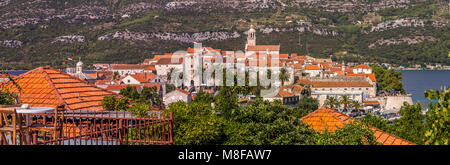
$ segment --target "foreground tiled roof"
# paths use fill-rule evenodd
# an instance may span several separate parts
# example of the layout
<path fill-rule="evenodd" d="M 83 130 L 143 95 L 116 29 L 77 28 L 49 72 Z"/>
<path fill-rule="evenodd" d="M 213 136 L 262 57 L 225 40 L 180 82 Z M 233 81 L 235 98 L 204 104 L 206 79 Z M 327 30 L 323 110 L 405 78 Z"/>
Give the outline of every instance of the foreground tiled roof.
<path fill-rule="evenodd" d="M 301 120 L 307 124 L 309 128 L 319 132 L 323 132 L 326 130 L 330 132 L 333 132 L 343 127 L 347 124 L 354 122 L 360 122 L 334 109 L 324 108 L 326 107 L 322 107 L 318 109 L 301 118 Z M 384 145 L 415 145 L 415 143 L 410 142 L 404 139 L 391 134 L 385 132 L 373 126 L 369 126 L 370 130 L 374 131 L 374 136 L 376 141 Z"/>
<path fill-rule="evenodd" d="M 60 70 L 49 67 L 40 67 L 27 72 L 14 79 L 21 88 L 22 89 L 19 95 L 19 101 L 24 104 L 30 104 L 31 106 L 52 107 L 64 105 L 67 110 L 104 110 L 100 104 L 100 102 L 104 96 L 113 95 L 120 96 L 100 88 L 76 77 L 60 71 Z M 19 93 L 18 89 L 10 83 L 2 84 L 2 89 L 9 88 L 13 92 Z"/>

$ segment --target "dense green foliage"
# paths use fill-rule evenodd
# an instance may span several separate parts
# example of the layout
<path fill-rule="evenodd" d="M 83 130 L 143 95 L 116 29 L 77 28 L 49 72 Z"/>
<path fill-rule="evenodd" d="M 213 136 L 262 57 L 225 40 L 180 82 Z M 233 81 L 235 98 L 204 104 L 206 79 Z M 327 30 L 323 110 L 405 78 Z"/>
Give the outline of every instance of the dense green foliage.
<path fill-rule="evenodd" d="M 431 90 L 426 92 L 425 96 L 429 99 L 436 101 L 438 101 L 434 103 L 430 103 L 429 107 L 429 111 L 427 113 L 427 118 L 425 138 L 426 144 L 437 145 L 449 145 L 450 139 L 450 87 L 445 90 L 439 91 L 435 91 Z"/>
<path fill-rule="evenodd" d="M 114 111 L 122 111 L 126 110 L 129 106 L 130 104 L 129 99 L 128 97 L 124 97 L 118 98 L 116 96 L 110 95 L 112 96 L 105 96 L 102 100 L 100 104 L 102 105 L 105 110 Z"/>
<path fill-rule="evenodd" d="M 370 114 L 366 115 L 362 120 L 362 122 L 370 125 L 392 134 L 396 135 L 412 142 L 423 145 L 424 144 L 426 125 L 425 115 L 422 114 L 422 107 L 420 103 L 416 105 L 410 105 L 405 102 L 401 108 L 399 112 L 401 116 L 401 118 L 397 120 L 390 124 L 384 119 Z"/>
<path fill-rule="evenodd" d="M 139 117 L 143 117 L 148 116 L 148 112 L 153 108 L 157 108 L 162 109 L 162 100 L 159 96 L 156 87 L 143 87 L 140 94 L 135 87 L 128 85 L 127 87 L 120 90 L 120 94 L 124 97 L 119 97 L 111 95 L 112 96 L 106 96 L 102 99 L 101 104 L 105 110 L 116 111 L 128 111 Z"/>
<path fill-rule="evenodd" d="M 170 104 L 166 112 L 173 112 L 174 118 L 174 143 L 180 145 L 218 144 L 227 145 L 284 145 L 288 144 L 303 145 L 311 144 L 330 145 L 339 145 L 376 144 L 373 138 L 373 133 L 365 126 L 361 124 L 351 124 L 334 133 L 330 133 L 322 134 L 309 129 L 307 125 L 300 120 L 301 117 L 314 110 L 318 105 L 317 100 L 309 97 L 303 98 L 295 108 L 288 108 L 282 104 L 279 100 L 272 102 L 264 101 L 260 98 L 246 106 L 241 108 L 237 107 L 237 99 L 232 95 L 233 88 L 222 88 L 219 94 L 212 100 L 212 96 L 204 92 L 199 92 L 195 100 L 188 104 L 181 102 Z M 216 101 L 216 107 L 211 107 L 211 101 Z M 218 104 L 218 101 L 227 105 Z"/>
<path fill-rule="evenodd" d="M 295 106 L 295 109 L 297 109 L 298 116 L 301 117 L 302 117 L 317 109 L 318 109 L 319 103 L 317 99 L 307 96 L 305 96 L 300 99 Z"/>
<path fill-rule="evenodd" d="M 405 93 L 405 89 L 403 89 L 403 83 L 401 82 L 402 78 L 401 73 L 400 71 L 396 71 L 392 69 L 385 69 L 381 67 L 377 66 L 373 66 L 372 68 L 373 72 L 374 73 L 377 80 L 377 90 L 380 91 L 382 90 L 392 92 L 396 92 Z"/>

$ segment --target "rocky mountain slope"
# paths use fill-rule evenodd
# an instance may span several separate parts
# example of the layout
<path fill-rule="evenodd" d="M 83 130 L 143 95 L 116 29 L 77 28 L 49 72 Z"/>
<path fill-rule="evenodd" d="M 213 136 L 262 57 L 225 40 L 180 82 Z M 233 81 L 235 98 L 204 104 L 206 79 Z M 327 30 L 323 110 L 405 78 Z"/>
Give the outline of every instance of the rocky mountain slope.
<path fill-rule="evenodd" d="M 88 64 L 95 63 L 137 63 L 156 54 L 183 50 L 192 45 L 194 41 L 225 50 L 244 50 L 246 31 L 252 23 L 258 29 L 257 44 L 281 44 L 282 53 L 295 52 L 320 57 L 328 57 L 332 55 L 339 60 L 348 61 L 370 61 L 387 62 L 408 65 L 426 63 L 439 63 L 450 64 L 450 60 L 447 55 L 450 48 L 449 1 L 401 0 L 341 0 L 337 1 L 315 0 L 142 0 L 79 0 L 75 1 L 65 0 L 0 0 L 0 64 L 10 68 L 30 68 L 43 65 L 63 67 L 62 63 L 69 57 L 75 58 L 80 57 Z M 336 56 L 342 52 L 348 52 L 349 56 Z"/>

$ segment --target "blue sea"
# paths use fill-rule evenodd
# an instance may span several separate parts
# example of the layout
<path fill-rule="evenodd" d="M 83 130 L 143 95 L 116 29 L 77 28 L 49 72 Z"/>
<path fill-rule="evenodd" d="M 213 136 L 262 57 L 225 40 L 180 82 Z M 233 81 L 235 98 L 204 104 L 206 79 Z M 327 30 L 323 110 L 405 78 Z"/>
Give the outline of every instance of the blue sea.
<path fill-rule="evenodd" d="M 420 102 L 424 108 L 428 107 L 429 101 L 425 97 L 424 92 L 431 89 L 436 90 L 444 89 L 446 86 L 450 86 L 450 70 L 404 70 L 406 71 L 401 71 L 403 80 L 404 87 L 407 92 L 412 94 L 412 98 L 415 103 Z"/>

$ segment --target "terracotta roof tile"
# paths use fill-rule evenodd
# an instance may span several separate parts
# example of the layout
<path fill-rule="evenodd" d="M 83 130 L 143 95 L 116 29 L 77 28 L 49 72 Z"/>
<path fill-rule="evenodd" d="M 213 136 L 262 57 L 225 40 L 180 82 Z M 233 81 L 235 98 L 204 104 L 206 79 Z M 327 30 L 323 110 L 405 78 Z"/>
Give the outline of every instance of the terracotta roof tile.
<path fill-rule="evenodd" d="M 305 70 L 320 70 L 319 66 L 315 65 L 305 65 Z"/>
<path fill-rule="evenodd" d="M 280 90 L 277 95 L 279 97 L 284 97 L 282 98 L 287 97 L 291 97 L 298 96 L 290 92 L 286 91 Z"/>
<path fill-rule="evenodd" d="M 340 128 L 344 127 L 347 124 L 354 122 L 360 122 L 351 117 L 334 109 L 324 108 L 326 107 L 322 107 L 318 109 L 301 118 L 302 121 L 308 124 L 309 128 L 319 132 L 323 132 L 326 130 L 330 132 L 333 132 Z M 410 142 L 404 139 L 388 133 L 381 130 L 372 126 L 368 126 L 374 133 L 374 137 L 376 141 L 384 145 L 415 145 L 415 143 Z"/>
<path fill-rule="evenodd" d="M 268 51 L 266 50 L 273 51 L 278 51 L 280 50 L 280 46 L 278 45 L 256 45 L 254 46 L 248 46 L 247 49 L 249 51 Z"/>
<path fill-rule="evenodd" d="M 356 66 L 353 68 L 358 68 L 367 69 L 371 69 L 371 67 L 367 65 L 361 64 Z"/>
<path fill-rule="evenodd" d="M 41 67 L 29 71 L 14 79 L 22 89 L 19 95 L 19 102 L 26 104 L 30 104 L 31 106 L 52 107 L 64 105 L 67 110 L 79 110 L 83 109 L 96 110 L 102 110 L 102 106 L 99 104 L 101 99 L 104 96 L 113 95 L 120 96 L 118 95 L 92 85 L 85 81 L 50 67 Z M 2 89 L 9 88 L 13 92 L 19 92 L 17 88 L 10 83 L 2 84 Z M 88 108 L 81 108 L 83 107 L 90 107 Z"/>
<path fill-rule="evenodd" d="M 136 73 L 138 74 L 130 75 L 130 76 L 135 79 L 141 83 L 147 83 L 151 81 L 156 78 L 156 75 L 152 73 Z"/>

